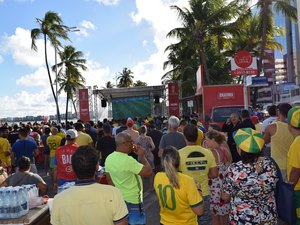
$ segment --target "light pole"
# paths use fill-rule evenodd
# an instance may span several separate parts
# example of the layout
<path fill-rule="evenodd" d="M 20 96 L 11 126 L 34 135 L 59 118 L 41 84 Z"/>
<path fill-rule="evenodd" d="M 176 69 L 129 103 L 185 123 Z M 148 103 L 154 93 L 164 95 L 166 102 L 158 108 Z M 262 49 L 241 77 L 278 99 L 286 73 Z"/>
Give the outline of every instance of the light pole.
<path fill-rule="evenodd" d="M 57 64 L 57 45 L 54 46 L 55 52 L 55 74 L 56 78 L 55 82 L 56 90 L 55 96 L 56 94 L 57 108 L 57 122 L 60 123 L 60 118 L 58 104 L 58 79 Z"/>

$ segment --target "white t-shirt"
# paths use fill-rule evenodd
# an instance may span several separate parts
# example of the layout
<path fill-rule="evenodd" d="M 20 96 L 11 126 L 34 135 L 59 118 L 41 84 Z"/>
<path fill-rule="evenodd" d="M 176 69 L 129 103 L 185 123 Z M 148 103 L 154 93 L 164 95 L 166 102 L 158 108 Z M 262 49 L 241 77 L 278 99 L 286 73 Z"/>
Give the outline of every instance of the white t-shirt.
<path fill-rule="evenodd" d="M 264 132 L 265 132 L 266 128 L 269 124 L 271 124 L 278 119 L 277 118 L 277 117 L 272 116 L 268 118 L 263 121 L 261 131 Z"/>
<path fill-rule="evenodd" d="M 261 132 L 264 133 L 267 127 L 267 126 L 271 124 L 277 120 L 277 117 L 276 116 L 272 116 L 268 118 L 263 121 L 262 125 Z M 266 147 L 270 147 L 272 145 L 269 143 L 264 145 L 266 145 Z"/>

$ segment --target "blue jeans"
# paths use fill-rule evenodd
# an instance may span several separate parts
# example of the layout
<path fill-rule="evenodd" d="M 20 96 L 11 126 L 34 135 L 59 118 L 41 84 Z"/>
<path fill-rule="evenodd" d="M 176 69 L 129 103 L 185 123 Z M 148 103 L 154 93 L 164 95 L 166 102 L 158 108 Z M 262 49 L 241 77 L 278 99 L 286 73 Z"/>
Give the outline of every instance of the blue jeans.
<path fill-rule="evenodd" d="M 211 216 L 210 205 L 210 196 L 208 195 L 209 196 L 205 196 L 203 197 L 204 203 L 204 214 L 200 217 L 198 217 L 198 225 L 211 225 L 212 220 Z"/>
<path fill-rule="evenodd" d="M 129 214 L 128 220 L 128 224 L 131 225 L 145 225 L 146 223 L 146 219 L 144 207 L 143 203 L 137 204 L 136 204 L 125 202 L 127 206 Z"/>

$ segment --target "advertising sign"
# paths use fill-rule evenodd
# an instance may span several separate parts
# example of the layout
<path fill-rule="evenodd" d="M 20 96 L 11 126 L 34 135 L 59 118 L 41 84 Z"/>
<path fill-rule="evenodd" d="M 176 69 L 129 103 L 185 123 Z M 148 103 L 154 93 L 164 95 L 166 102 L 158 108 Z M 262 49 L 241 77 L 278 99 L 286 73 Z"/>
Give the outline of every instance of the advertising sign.
<path fill-rule="evenodd" d="M 178 117 L 179 115 L 180 110 L 179 109 L 179 90 L 178 83 L 168 83 L 168 90 L 169 108 L 169 115 L 173 115 Z"/>
<path fill-rule="evenodd" d="M 250 53 L 246 51 L 242 50 L 237 53 L 233 59 L 231 59 L 231 74 L 232 76 L 251 75 L 256 75 L 258 71 L 257 68 L 257 61 L 256 57 L 252 57 Z"/>
<path fill-rule="evenodd" d="M 80 120 L 85 121 L 90 121 L 89 104 L 89 100 L 88 89 L 79 89 L 79 108 Z"/>
<path fill-rule="evenodd" d="M 251 87 L 261 87 L 268 86 L 268 78 L 264 76 L 259 76 L 261 77 L 252 77 L 252 82 L 250 86 Z"/>

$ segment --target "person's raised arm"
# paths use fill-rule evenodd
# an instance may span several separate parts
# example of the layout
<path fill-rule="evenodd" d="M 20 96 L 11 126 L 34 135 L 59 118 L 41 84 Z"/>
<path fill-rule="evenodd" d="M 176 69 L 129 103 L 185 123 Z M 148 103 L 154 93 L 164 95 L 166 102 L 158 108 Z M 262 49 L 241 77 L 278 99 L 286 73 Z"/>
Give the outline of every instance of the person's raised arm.
<path fill-rule="evenodd" d="M 137 145 L 135 153 L 136 154 L 138 155 L 140 161 L 143 165 L 143 167 L 139 174 L 140 176 L 144 177 L 148 177 L 152 175 L 152 169 L 148 161 L 145 156 L 144 151 L 140 145 Z"/>

